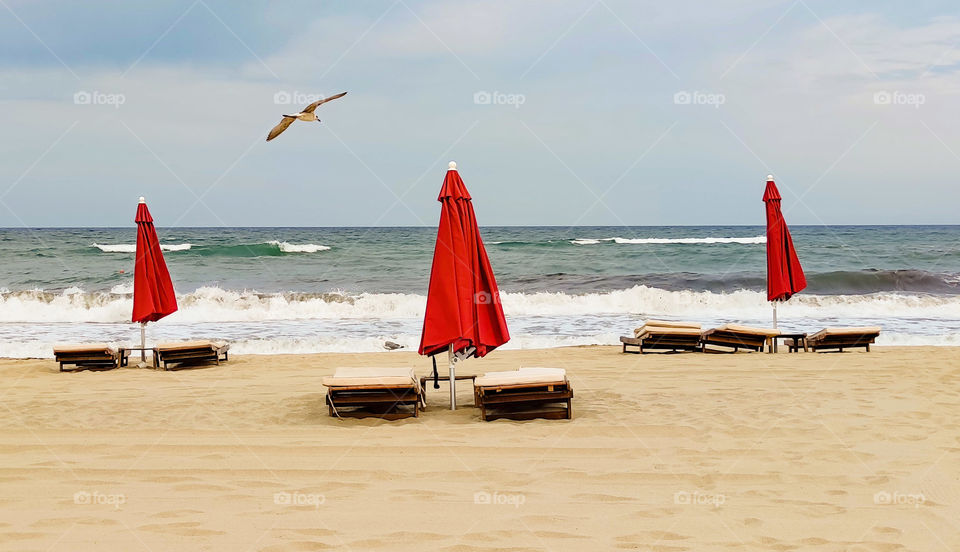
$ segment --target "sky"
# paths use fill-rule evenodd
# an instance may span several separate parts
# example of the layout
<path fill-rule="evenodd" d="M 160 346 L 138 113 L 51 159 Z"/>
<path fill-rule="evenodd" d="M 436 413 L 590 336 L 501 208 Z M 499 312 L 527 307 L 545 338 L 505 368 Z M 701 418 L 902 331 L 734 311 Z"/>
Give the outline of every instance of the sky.
<path fill-rule="evenodd" d="M 158 226 L 349 226 L 436 225 L 440 213 L 436 198 L 449 160 L 455 160 L 472 195 L 480 225 L 762 225 L 765 175 L 775 175 L 789 224 L 957 224 L 960 199 L 960 8 L 955 1 L 903 1 L 619 0 L 353 0 L 349 2 L 176 0 L 165 2 L 0 0 L 0 226 L 132 226 L 138 197 L 145 196 Z M 322 124 L 297 122 L 273 142 L 264 142 L 270 127 L 311 99 L 344 91 L 349 95 L 317 109 Z"/>

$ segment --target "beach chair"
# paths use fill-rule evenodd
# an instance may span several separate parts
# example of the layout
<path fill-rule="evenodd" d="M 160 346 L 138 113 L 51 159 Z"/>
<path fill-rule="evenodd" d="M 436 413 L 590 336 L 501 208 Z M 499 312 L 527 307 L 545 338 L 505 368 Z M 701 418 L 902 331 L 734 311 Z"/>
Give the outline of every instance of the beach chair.
<path fill-rule="evenodd" d="M 534 368 L 530 367 L 512 371 L 486 373 L 474 380 L 475 403 L 480 409 L 481 420 L 487 421 L 503 418 L 521 420 L 537 418 L 556 419 L 571 419 L 573 391 L 562 368 Z"/>
<path fill-rule="evenodd" d="M 73 345 L 59 345 L 54 347 L 55 361 L 59 363 L 60 372 L 88 369 L 98 369 L 105 370 L 127 366 L 130 352 L 124 349 L 115 349 L 106 344 L 77 344 Z M 73 365 L 77 367 L 73 370 L 65 370 L 64 365 Z"/>
<path fill-rule="evenodd" d="M 708 350 L 705 346 L 710 345 L 732 348 L 734 353 L 742 349 L 761 352 L 766 344 L 770 353 L 774 351 L 774 339 L 782 333 L 778 329 L 752 327 L 735 324 L 726 324 L 720 327 L 704 331 L 701 337 L 704 352 L 716 352 Z"/>
<path fill-rule="evenodd" d="M 642 327 L 635 329 L 633 337 L 621 336 L 622 353 L 637 353 L 642 354 L 647 350 L 692 351 L 700 350 L 701 325 L 695 323 L 652 320 L 647 320 Z M 628 348 L 635 348 L 638 350 L 632 350 Z"/>
<path fill-rule="evenodd" d="M 215 362 L 218 366 L 221 361 L 228 361 L 229 344 L 203 340 L 194 341 L 160 344 L 153 348 L 153 358 L 154 366 L 159 368 L 162 362 L 164 371 L 168 369 L 169 364 L 175 363 L 180 364 L 194 364 L 206 362 Z"/>
<path fill-rule="evenodd" d="M 837 349 L 840 353 L 846 348 L 864 347 L 868 353 L 871 346 L 880 333 L 881 327 L 860 327 L 832 328 L 828 327 L 807 337 L 807 346 L 815 351 Z"/>
<path fill-rule="evenodd" d="M 358 368 L 343 368 L 337 368 L 333 376 L 323 377 L 322 384 L 328 388 L 326 399 L 330 416 L 359 418 L 370 417 L 392 420 L 410 417 L 419 417 L 421 406 L 425 406 L 425 401 L 421 387 L 417 379 L 413 368 L 382 368 L 378 367 Z M 406 410 L 401 407 L 412 407 L 412 410 Z"/>

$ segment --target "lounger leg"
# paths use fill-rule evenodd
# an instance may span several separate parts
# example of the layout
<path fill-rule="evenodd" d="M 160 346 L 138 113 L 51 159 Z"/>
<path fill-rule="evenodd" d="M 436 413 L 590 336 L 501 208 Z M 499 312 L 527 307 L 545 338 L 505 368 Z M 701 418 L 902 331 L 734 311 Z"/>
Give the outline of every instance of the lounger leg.
<path fill-rule="evenodd" d="M 567 399 L 566 403 L 567 407 L 567 420 L 572 419 L 572 399 Z"/>
<path fill-rule="evenodd" d="M 866 344 L 866 352 L 869 352 L 870 350 L 870 344 L 868 344 L 870 343 Z"/>

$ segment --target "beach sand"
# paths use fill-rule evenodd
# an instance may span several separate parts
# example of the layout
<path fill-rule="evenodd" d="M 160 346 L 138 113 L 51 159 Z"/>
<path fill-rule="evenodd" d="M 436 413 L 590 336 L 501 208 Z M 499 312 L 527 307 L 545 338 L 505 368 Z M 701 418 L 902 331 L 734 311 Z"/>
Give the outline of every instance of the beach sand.
<path fill-rule="evenodd" d="M 960 351 L 952 348 L 888 348 L 839 354 L 625 355 L 613 346 L 500 352 L 461 364 L 458 373 L 479 373 L 525 366 L 565 367 L 575 390 L 574 420 L 480 422 L 468 384 L 458 385 L 461 410 L 448 411 L 446 387 L 428 390 L 428 410 L 419 418 L 393 422 L 329 418 L 320 379 L 338 366 L 382 365 L 413 366 L 424 376 L 430 363 L 413 353 L 237 356 L 224 365 L 170 372 L 130 367 L 107 372 L 58 373 L 53 360 L 0 360 L 0 549 L 5 550 L 495 550 L 960 550 Z"/>

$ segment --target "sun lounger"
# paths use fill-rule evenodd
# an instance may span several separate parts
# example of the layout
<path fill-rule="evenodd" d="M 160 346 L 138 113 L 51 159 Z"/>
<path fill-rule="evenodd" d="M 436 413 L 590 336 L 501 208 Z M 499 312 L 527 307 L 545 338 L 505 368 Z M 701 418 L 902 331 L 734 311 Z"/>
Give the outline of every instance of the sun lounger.
<path fill-rule="evenodd" d="M 64 371 L 64 365 L 74 365 L 77 369 L 68 371 L 87 369 L 111 369 L 127 365 L 130 351 L 123 349 L 115 349 L 106 344 L 78 344 L 76 345 L 59 345 L 54 347 L 55 360 L 59 363 L 60 371 Z"/>
<path fill-rule="evenodd" d="M 154 367 L 160 367 L 162 362 L 164 370 L 168 369 L 168 365 L 172 363 L 185 364 L 192 364 L 206 362 L 215 362 L 218 366 L 221 361 L 228 361 L 229 344 L 200 340 L 174 343 L 158 344 L 153 350 Z"/>
<path fill-rule="evenodd" d="M 666 321 L 648 320 L 644 325 L 634 331 L 634 337 L 621 336 L 620 340 L 622 344 L 622 352 L 643 353 L 647 350 L 654 349 L 677 351 L 681 350 L 696 351 L 700 349 L 700 338 L 701 334 L 700 325 L 695 323 Z M 635 347 L 637 351 L 629 350 L 628 347 Z"/>
<path fill-rule="evenodd" d="M 737 324 L 727 324 L 704 332 L 701 337 L 701 344 L 732 348 L 734 352 L 743 349 L 758 351 L 762 351 L 766 344 L 769 351 L 773 351 L 773 340 L 780 335 L 780 331 L 776 329 L 750 327 Z M 704 347 L 705 352 L 710 351 Z"/>
<path fill-rule="evenodd" d="M 476 378 L 474 382 L 475 402 L 481 411 L 481 419 L 487 421 L 502 418 L 519 420 L 536 418 L 559 419 L 571 419 L 573 392 L 563 369 L 553 368 L 522 368 L 516 371 L 492 372 Z"/>
<path fill-rule="evenodd" d="M 880 334 L 881 327 L 862 327 L 832 328 L 828 327 L 807 337 L 807 344 L 813 351 L 836 349 L 842 352 L 844 348 L 864 347 L 868 353 L 871 345 Z"/>
<path fill-rule="evenodd" d="M 421 406 L 425 404 L 422 390 L 412 368 L 337 368 L 333 376 L 323 377 L 322 384 L 328 388 L 326 399 L 331 416 L 360 418 L 367 417 L 377 417 L 389 420 L 419 416 Z M 412 406 L 412 411 L 400 409 Z"/>

